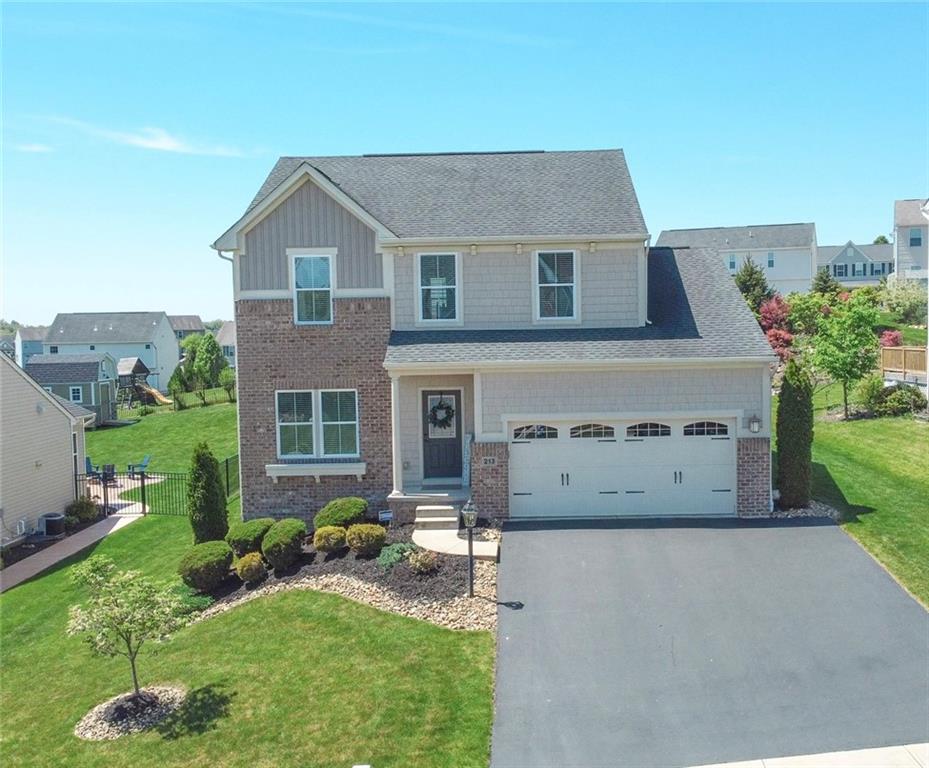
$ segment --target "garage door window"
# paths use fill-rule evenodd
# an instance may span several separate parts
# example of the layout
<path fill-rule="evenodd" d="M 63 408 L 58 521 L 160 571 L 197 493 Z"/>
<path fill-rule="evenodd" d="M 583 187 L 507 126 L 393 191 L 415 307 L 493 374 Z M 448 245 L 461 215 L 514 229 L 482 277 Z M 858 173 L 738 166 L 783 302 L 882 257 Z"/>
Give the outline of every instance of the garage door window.
<path fill-rule="evenodd" d="M 513 440 L 554 439 L 558 437 L 558 430 L 553 427 L 545 425 L 531 425 L 518 427 L 513 430 Z"/>
<path fill-rule="evenodd" d="M 728 427 L 726 424 L 710 421 L 702 421 L 689 424 L 684 427 L 684 436 L 728 436 Z"/>
<path fill-rule="evenodd" d="M 570 433 L 570 438 L 614 438 L 615 435 L 613 427 L 600 424 L 592 424 L 586 424 L 578 425 L 571 428 Z"/>
<path fill-rule="evenodd" d="M 643 422 L 627 427 L 626 432 L 627 438 L 667 437 L 670 436 L 670 427 L 664 424 L 647 422 Z"/>

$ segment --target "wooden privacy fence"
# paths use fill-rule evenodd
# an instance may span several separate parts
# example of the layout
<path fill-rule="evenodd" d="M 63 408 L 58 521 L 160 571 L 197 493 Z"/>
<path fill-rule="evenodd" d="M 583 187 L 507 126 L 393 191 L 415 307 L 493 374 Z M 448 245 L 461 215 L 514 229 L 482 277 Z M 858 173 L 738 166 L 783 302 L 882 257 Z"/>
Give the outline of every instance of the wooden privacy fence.
<path fill-rule="evenodd" d="M 881 352 L 881 373 L 885 378 L 889 373 L 894 378 L 901 378 L 905 380 L 914 380 L 925 381 L 927 372 L 927 351 L 925 347 L 918 347 L 902 346 L 900 347 L 882 347 Z"/>

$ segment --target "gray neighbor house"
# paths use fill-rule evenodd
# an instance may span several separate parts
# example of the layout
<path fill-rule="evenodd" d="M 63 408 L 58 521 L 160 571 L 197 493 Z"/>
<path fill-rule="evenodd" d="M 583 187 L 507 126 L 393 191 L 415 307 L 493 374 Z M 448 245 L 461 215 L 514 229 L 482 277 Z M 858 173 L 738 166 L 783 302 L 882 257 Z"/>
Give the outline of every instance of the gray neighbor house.
<path fill-rule="evenodd" d="M 845 245 L 818 246 L 818 268 L 827 270 L 831 276 L 844 285 L 851 287 L 863 285 L 877 285 L 881 280 L 894 272 L 894 256 L 892 244 L 874 244 L 858 245 L 849 240 Z"/>
<path fill-rule="evenodd" d="M 280 158 L 244 213 L 212 246 L 233 260 L 243 517 L 298 515 L 307 518 L 336 496 L 359 495 L 408 519 L 418 504 L 460 504 L 471 496 L 481 516 L 519 518 L 678 516 L 762 517 L 771 514 L 771 368 L 776 358 L 736 287 L 718 247 L 648 247 L 650 237 L 622 150 Z M 813 250 L 796 255 L 812 271 Z"/>
<path fill-rule="evenodd" d="M 81 406 L 95 415 L 95 424 L 100 425 L 117 418 L 116 403 L 117 381 L 116 363 L 110 355 L 102 352 L 93 352 L 67 355 L 53 354 L 32 355 L 23 369 L 46 391 L 72 404 Z"/>

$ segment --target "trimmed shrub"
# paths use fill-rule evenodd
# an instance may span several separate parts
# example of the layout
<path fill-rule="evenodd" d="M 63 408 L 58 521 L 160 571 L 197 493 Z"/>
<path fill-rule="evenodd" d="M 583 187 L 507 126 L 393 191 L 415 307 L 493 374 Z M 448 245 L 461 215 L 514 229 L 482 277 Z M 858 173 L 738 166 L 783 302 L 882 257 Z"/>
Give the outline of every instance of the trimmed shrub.
<path fill-rule="evenodd" d="M 213 540 L 224 540 L 228 530 L 228 519 L 226 507 L 226 495 L 220 479 L 219 465 L 206 443 L 201 441 L 196 447 L 192 456 L 187 494 L 187 508 L 191 525 L 193 530 L 195 544 Z"/>
<path fill-rule="evenodd" d="M 884 330 L 879 339 L 879 343 L 881 347 L 898 347 L 902 345 L 902 333 L 898 330 Z"/>
<path fill-rule="evenodd" d="M 346 534 L 346 541 L 349 547 L 359 555 L 368 556 L 378 554 L 385 544 L 386 538 L 386 531 L 382 526 L 375 524 L 356 524 L 349 527 Z"/>
<path fill-rule="evenodd" d="M 766 332 L 775 329 L 784 331 L 788 330 L 788 323 L 791 307 L 780 294 L 775 294 L 772 298 L 762 303 L 759 310 L 759 322 L 762 328 Z"/>
<path fill-rule="evenodd" d="M 314 528 L 320 528 L 328 526 L 340 526 L 345 527 L 363 520 L 368 507 L 367 501 L 358 497 L 345 497 L 332 500 L 317 513 L 314 519 Z"/>
<path fill-rule="evenodd" d="M 77 527 L 80 522 L 79 518 L 75 516 L 71 515 L 66 515 L 64 521 L 64 527 L 66 532 L 71 532 Z"/>
<path fill-rule="evenodd" d="M 291 518 L 277 521 L 267 532 L 262 542 L 262 553 L 273 569 L 278 570 L 285 569 L 294 564 L 301 555 L 303 542 L 307 535 L 307 529 L 305 524 L 302 520 Z"/>
<path fill-rule="evenodd" d="M 862 380 L 857 387 L 856 392 L 856 400 L 864 409 L 872 413 L 876 413 L 884 397 L 884 382 L 880 376 L 874 375 Z"/>
<path fill-rule="evenodd" d="M 236 563 L 235 569 L 238 576 L 245 584 L 253 584 L 258 582 L 265 578 L 267 574 L 267 570 L 261 556 L 258 552 L 251 552 L 241 557 Z"/>
<path fill-rule="evenodd" d="M 193 546 L 182 558 L 177 571 L 186 585 L 200 592 L 207 593 L 218 587 L 228 575 L 233 558 L 233 551 L 225 541 L 209 541 Z"/>
<path fill-rule="evenodd" d="M 397 542 L 386 546 L 382 549 L 377 559 L 378 565 L 385 570 L 390 570 L 409 555 L 417 550 L 417 546 L 409 542 Z"/>
<path fill-rule="evenodd" d="M 243 522 L 234 523 L 230 528 L 225 538 L 226 542 L 231 546 L 237 557 L 242 557 L 249 553 L 260 552 L 262 541 L 269 529 L 273 526 L 275 521 L 271 518 L 259 518 Z"/>
<path fill-rule="evenodd" d="M 80 522 L 90 522 L 96 520 L 98 516 L 98 511 L 96 505 L 90 497 L 85 495 L 67 505 L 65 512 L 66 517 L 75 517 Z"/>
<path fill-rule="evenodd" d="M 201 594 L 187 585 L 182 583 L 177 583 L 170 588 L 171 593 L 175 595 L 179 601 L 182 615 L 186 616 L 204 610 L 212 604 L 214 600 L 211 596 L 207 595 Z"/>
<path fill-rule="evenodd" d="M 907 385 L 897 385 L 883 390 L 883 398 L 874 411 L 881 416 L 898 416 L 925 410 L 927 406 L 927 400 L 918 387 Z"/>
<path fill-rule="evenodd" d="M 804 507 L 809 505 L 811 478 L 811 455 L 813 436 L 813 387 L 808 373 L 793 359 L 787 363 L 779 398 L 777 413 L 778 467 L 778 484 L 781 506 L 785 508 Z"/>
<path fill-rule="evenodd" d="M 437 554 L 429 550 L 420 550 L 409 554 L 408 561 L 411 569 L 418 574 L 426 574 L 435 571 L 437 567 Z"/>
<path fill-rule="evenodd" d="M 337 551 L 344 548 L 346 544 L 346 531 L 344 527 L 330 525 L 317 528 L 314 534 L 313 541 L 313 545 L 316 550 L 327 553 Z"/>

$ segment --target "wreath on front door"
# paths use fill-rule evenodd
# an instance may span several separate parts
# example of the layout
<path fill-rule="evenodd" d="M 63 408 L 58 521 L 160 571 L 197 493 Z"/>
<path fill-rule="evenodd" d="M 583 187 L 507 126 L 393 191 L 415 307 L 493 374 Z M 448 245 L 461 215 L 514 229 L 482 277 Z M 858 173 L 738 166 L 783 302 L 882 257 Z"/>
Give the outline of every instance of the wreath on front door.
<path fill-rule="evenodd" d="M 451 404 L 440 397 L 439 401 L 429 410 L 429 422 L 432 427 L 440 429 L 447 429 L 452 425 L 455 414 L 454 408 Z"/>

